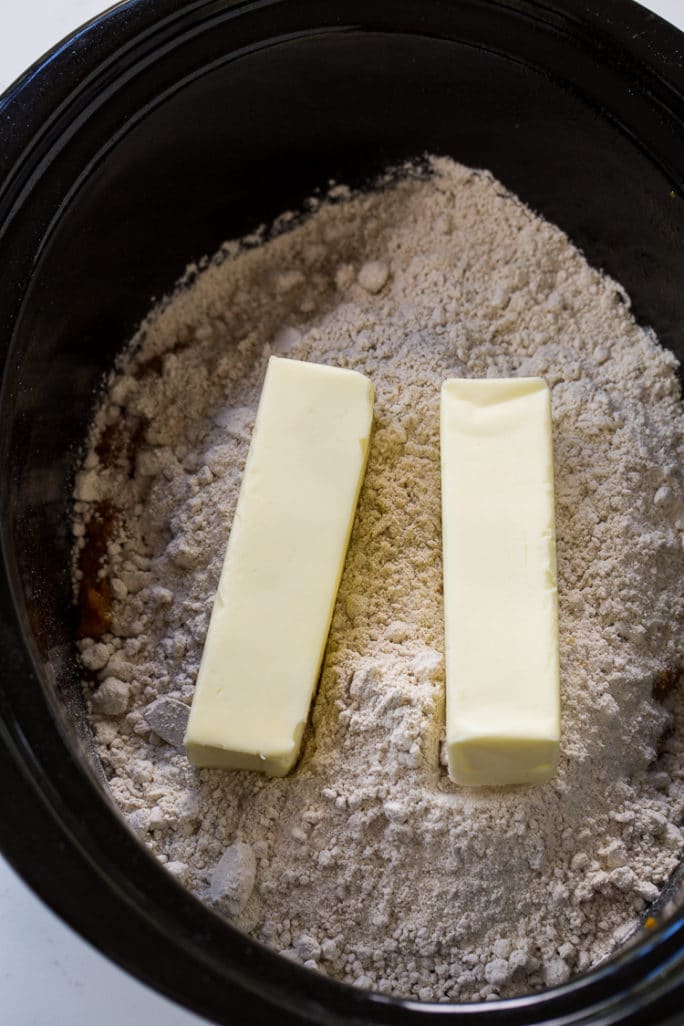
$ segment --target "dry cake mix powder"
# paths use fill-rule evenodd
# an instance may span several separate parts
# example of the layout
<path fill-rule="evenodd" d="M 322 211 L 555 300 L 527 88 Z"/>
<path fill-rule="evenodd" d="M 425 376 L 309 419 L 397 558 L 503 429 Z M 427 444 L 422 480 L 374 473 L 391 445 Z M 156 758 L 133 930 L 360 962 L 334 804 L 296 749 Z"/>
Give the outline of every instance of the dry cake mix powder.
<path fill-rule="evenodd" d="M 561 983 L 606 956 L 633 930 L 684 851 L 684 705 L 677 675 L 682 662 L 684 504 L 680 471 L 684 422 L 674 356 L 633 319 L 624 289 L 591 267 L 562 232 L 533 213 L 489 174 L 432 157 L 426 173 L 409 167 L 366 195 L 337 187 L 302 220 L 285 214 L 276 228 L 227 245 L 203 269 L 191 268 L 174 295 L 153 309 L 111 375 L 99 405 L 75 488 L 74 573 L 82 620 L 81 658 L 95 743 L 115 801 L 145 845 L 176 878 L 257 939 L 304 965 L 362 987 L 425 1000 L 487 1000 Z M 182 738 L 268 358 L 273 354 L 361 370 L 376 387 L 375 422 L 368 467 L 301 761 L 291 776 L 276 781 L 251 772 L 192 769 L 183 753 Z M 443 751 L 444 688 L 439 430 L 439 385 L 449 376 L 542 376 L 551 387 L 554 430 L 562 700 L 562 753 L 557 778 L 542 786 L 468 791 L 449 782 Z"/>

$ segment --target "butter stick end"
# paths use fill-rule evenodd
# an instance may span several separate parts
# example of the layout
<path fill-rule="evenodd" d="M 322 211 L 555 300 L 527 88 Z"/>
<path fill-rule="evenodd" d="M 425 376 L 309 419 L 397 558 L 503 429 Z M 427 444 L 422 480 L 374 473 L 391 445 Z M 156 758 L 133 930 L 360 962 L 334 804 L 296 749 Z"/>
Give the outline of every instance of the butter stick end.
<path fill-rule="evenodd" d="M 471 787 L 494 786 L 506 786 L 543 783 L 553 778 L 557 769 L 559 754 L 559 738 L 520 738 L 496 736 L 474 736 L 453 741 L 448 744 L 448 764 L 450 777 L 457 784 Z"/>
<path fill-rule="evenodd" d="M 268 754 L 243 752 L 220 747 L 216 745 L 207 745 L 186 739 L 185 748 L 188 759 L 196 768 L 213 768 L 225 770 L 249 770 L 261 772 L 270 777 L 284 777 L 291 771 L 295 764 L 298 754 L 298 746 L 289 752 Z"/>

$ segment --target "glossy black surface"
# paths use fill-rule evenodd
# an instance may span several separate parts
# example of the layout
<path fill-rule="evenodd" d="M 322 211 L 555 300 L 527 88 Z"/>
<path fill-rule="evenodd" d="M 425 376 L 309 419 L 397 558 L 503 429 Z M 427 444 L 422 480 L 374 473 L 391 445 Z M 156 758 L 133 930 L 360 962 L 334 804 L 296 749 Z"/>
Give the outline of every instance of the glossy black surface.
<path fill-rule="evenodd" d="M 588 256 L 626 285 L 640 321 L 653 325 L 663 342 L 682 353 L 684 313 L 684 83 L 682 35 L 627 0 L 394 0 L 299 0 L 236 4 L 219 0 L 132 0 L 99 19 L 37 65 L 0 100 L 0 357 L 4 366 L 0 413 L 0 528 L 4 561 L 0 586 L 0 836 L 6 856 L 55 910 L 119 963 L 171 996 L 220 1023 L 423 1023 L 433 1019 L 498 1024 L 607 1022 L 680 1022 L 684 1000 L 684 923 L 680 912 L 644 945 L 564 988 L 518 1001 L 452 1008 L 391 1001 L 344 987 L 283 960 L 243 937 L 196 902 L 149 858 L 106 801 L 91 752 L 74 670 L 68 524 L 71 475 L 103 374 L 156 295 L 167 292 L 187 263 L 300 202 L 331 177 L 361 184 L 390 163 L 430 150 L 490 169 L 528 203 L 567 230 Z"/>

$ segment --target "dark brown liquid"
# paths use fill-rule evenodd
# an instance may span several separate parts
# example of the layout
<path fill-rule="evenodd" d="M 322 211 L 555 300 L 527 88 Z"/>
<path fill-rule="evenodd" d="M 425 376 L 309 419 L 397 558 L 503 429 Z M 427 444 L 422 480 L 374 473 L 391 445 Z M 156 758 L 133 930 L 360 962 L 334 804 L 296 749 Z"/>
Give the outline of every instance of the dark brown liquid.
<path fill-rule="evenodd" d="M 91 516 L 87 524 L 85 542 L 79 556 L 78 567 L 82 574 L 78 594 L 78 629 L 80 637 L 99 638 L 110 631 L 112 620 L 112 590 L 107 572 L 100 574 L 107 566 L 108 543 L 112 538 L 122 513 L 110 502 L 93 503 Z M 130 477 L 134 475 L 137 454 L 143 443 L 148 424 L 145 418 L 128 419 L 123 416 L 104 429 L 96 446 L 97 456 L 104 467 L 119 467 L 126 464 Z M 141 377 L 151 374 L 159 374 L 163 364 L 163 357 L 154 357 L 137 368 L 136 376 Z"/>
<path fill-rule="evenodd" d="M 108 574 L 100 575 L 100 571 L 106 564 L 108 545 L 113 533 L 117 517 L 115 510 L 109 503 L 96 503 L 88 526 L 84 545 L 80 552 L 78 566 L 82 574 L 78 596 L 78 608 L 79 614 L 78 629 L 80 637 L 98 638 L 110 631 L 112 618 L 112 592 Z"/>
<path fill-rule="evenodd" d="M 654 699 L 659 702 L 663 702 L 674 689 L 677 684 L 680 673 L 677 669 L 666 669 L 657 674 L 653 683 L 652 690 L 652 694 Z"/>

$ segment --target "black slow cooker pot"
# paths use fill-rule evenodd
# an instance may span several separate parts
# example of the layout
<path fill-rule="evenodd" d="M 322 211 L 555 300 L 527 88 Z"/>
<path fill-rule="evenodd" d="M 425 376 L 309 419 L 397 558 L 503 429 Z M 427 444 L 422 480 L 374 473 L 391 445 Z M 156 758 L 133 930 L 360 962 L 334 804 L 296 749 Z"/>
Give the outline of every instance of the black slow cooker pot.
<path fill-rule="evenodd" d="M 3 374 L 0 402 L 0 836 L 5 854 L 30 885 L 72 926 L 131 973 L 219 1024 L 477 1024 L 679 1023 L 684 1021 L 684 911 L 662 911 L 657 929 L 601 967 L 556 989 L 511 1001 L 454 1006 L 401 1001 L 341 985 L 289 962 L 239 933 L 176 884 L 133 837 L 110 803 L 92 752 L 74 663 L 74 623 L 69 574 L 69 501 L 74 464 L 94 407 L 96 387 L 155 296 L 168 291 L 187 263 L 300 202 L 330 178 L 361 184 L 391 163 L 428 151 L 489 168 L 530 205 L 567 231 L 588 256 L 626 286 L 639 321 L 653 325 L 663 343 L 682 353 L 684 326 L 684 36 L 627 0 L 128 0 L 77 32 L 26 73 L 0 100 L 0 352 Z"/>

